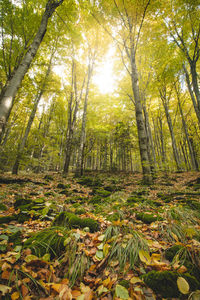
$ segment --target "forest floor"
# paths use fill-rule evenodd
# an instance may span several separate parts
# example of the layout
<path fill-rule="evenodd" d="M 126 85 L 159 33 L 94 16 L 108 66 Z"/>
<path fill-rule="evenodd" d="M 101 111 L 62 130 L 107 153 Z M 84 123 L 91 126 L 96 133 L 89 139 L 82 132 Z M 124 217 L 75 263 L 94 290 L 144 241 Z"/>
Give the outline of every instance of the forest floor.
<path fill-rule="evenodd" d="M 200 173 L 194 172 L 181 173 L 160 174 L 150 186 L 143 185 L 141 174 L 121 174 L 87 173 L 84 177 L 76 178 L 72 176 L 64 177 L 57 173 L 39 174 L 26 174 L 15 176 L 8 174 L 0 175 L 0 299 L 47 299 L 59 299 L 64 300 L 71 299 L 84 300 L 99 299 L 103 300 L 118 299 L 200 299 Z"/>

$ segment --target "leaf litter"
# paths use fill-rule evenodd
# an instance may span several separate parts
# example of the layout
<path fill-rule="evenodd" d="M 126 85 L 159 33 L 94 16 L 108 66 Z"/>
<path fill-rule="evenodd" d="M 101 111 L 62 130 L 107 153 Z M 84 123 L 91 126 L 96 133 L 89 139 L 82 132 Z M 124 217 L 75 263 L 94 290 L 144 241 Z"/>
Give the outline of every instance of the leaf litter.
<path fill-rule="evenodd" d="M 192 299 L 199 293 L 200 285 L 200 236 L 199 232 L 200 224 L 200 190 L 193 186 L 199 177 L 199 173 L 189 173 L 159 175 L 152 186 L 142 186 L 140 174 L 126 175 L 100 175 L 95 176 L 98 180 L 94 181 L 90 174 L 82 180 L 73 177 L 65 178 L 55 173 L 50 174 L 51 179 L 43 175 L 9 176 L 1 174 L 0 185 L 0 201 L 7 207 L 0 212 L 0 253 L 1 280 L 0 291 L 1 299 L 78 299 L 100 299 L 104 300 L 115 299 L 157 299 L 168 298 L 166 292 L 155 287 L 161 280 L 158 276 L 169 276 L 164 280 L 170 280 L 169 275 L 176 279 L 171 294 L 173 299 Z M 80 219 L 91 218 L 99 223 L 99 230 L 91 233 L 88 227 L 82 228 L 73 220 L 72 225 L 66 228 L 52 227 L 52 222 L 57 215 L 64 211 L 72 213 Z M 18 198 L 25 200 L 30 199 L 27 211 L 25 205 L 16 209 L 14 204 Z M 43 233 L 50 231 L 49 239 L 41 239 L 34 243 L 39 233 Z M 29 247 L 25 247 L 30 237 L 34 237 Z M 13 219 L 8 219 L 5 223 L 3 217 L 11 217 L 15 215 Z M 150 281 L 150 277 L 156 279 L 155 283 Z M 22 215 L 26 216 L 23 220 L 18 217 Z M 42 245 L 42 250 L 36 251 Z M 180 251 L 175 251 L 176 245 Z"/>

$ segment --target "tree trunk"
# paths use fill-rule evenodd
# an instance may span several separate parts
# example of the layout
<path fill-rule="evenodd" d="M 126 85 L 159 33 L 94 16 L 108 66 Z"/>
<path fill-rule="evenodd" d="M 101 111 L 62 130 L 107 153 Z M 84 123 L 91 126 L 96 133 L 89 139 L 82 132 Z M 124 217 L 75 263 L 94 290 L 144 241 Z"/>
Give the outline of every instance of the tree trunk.
<path fill-rule="evenodd" d="M 18 174 L 18 170 L 20 162 L 25 145 L 33 122 L 35 117 L 38 105 L 41 98 L 45 90 L 46 85 L 48 76 L 49 76 L 51 70 L 51 66 L 52 62 L 53 54 L 52 54 L 45 76 L 40 92 L 38 93 L 34 102 L 34 105 L 29 118 L 28 123 L 26 128 L 25 133 L 22 139 L 20 145 L 19 143 L 18 151 L 15 162 L 13 167 L 12 174 Z"/>
<path fill-rule="evenodd" d="M 141 162 L 143 173 L 144 182 L 148 183 L 152 183 L 152 178 L 151 174 L 150 165 L 148 157 L 147 144 L 147 138 L 145 129 L 144 120 L 142 109 L 142 107 L 139 90 L 138 74 L 136 66 L 135 59 L 134 49 L 131 49 L 131 55 L 132 53 L 131 62 L 131 69 L 132 73 L 131 74 L 132 88 L 134 96 L 135 104 L 135 112 L 137 125 L 137 129 L 139 142 L 139 146 Z"/>
<path fill-rule="evenodd" d="M 76 170 L 76 175 L 78 176 L 82 176 L 83 174 L 83 167 L 84 151 L 86 135 L 86 131 L 87 113 L 88 97 L 89 93 L 90 81 L 91 80 L 94 63 L 94 58 L 91 59 L 93 60 L 89 62 L 88 69 L 88 73 L 86 91 L 85 95 L 84 108 L 82 120 L 82 125 L 80 139 L 80 143 L 78 156 Z"/>
<path fill-rule="evenodd" d="M 13 104 L 14 99 L 23 79 L 29 68 L 32 61 L 35 56 L 40 45 L 46 32 L 48 20 L 52 15 L 56 8 L 61 5 L 64 0 L 49 0 L 46 5 L 46 8 L 41 21 L 40 26 L 34 39 L 27 52 L 18 67 L 13 73 L 10 80 L 8 80 L 1 93 L 0 98 L 0 136 L 1 136 L 11 111 Z"/>
<path fill-rule="evenodd" d="M 178 94 L 178 90 L 177 92 L 177 96 L 178 100 L 179 110 L 181 115 L 183 128 L 184 129 L 185 137 L 187 142 L 190 155 L 190 157 L 192 169 L 198 171 L 198 164 L 196 164 L 197 162 L 196 163 L 194 152 L 192 146 L 190 142 L 188 130 L 187 125 L 185 121 L 185 120 L 182 108 L 180 101 L 179 95 Z M 181 145 L 182 147 L 182 144 Z"/>
<path fill-rule="evenodd" d="M 194 108 L 198 121 L 199 129 L 200 127 L 200 107 L 196 101 L 191 85 L 189 75 L 187 70 L 185 66 L 186 65 L 183 65 L 183 69 L 185 73 L 186 81 L 189 92 L 190 93 L 190 97 L 191 97 Z"/>

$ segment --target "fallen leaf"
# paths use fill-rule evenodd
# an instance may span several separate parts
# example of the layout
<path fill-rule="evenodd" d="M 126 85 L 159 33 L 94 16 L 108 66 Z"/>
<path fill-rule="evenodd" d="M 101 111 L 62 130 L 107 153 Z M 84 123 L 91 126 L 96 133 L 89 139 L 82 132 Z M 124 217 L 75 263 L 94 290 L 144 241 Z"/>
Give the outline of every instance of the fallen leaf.
<path fill-rule="evenodd" d="M 11 299 L 14 300 L 15 300 L 19 299 L 20 295 L 19 292 L 15 292 L 11 295 Z"/>
<path fill-rule="evenodd" d="M 151 258 L 148 252 L 143 250 L 139 250 L 139 257 L 141 261 L 148 265 L 149 264 L 151 263 Z"/>
<path fill-rule="evenodd" d="M 0 284 L 0 292 L 1 292 L 3 296 L 10 291 L 11 291 L 11 287 L 4 285 Z"/>
<path fill-rule="evenodd" d="M 132 277 L 130 281 L 131 285 L 132 284 L 143 282 L 139 277 Z"/>
<path fill-rule="evenodd" d="M 177 285 L 179 290 L 182 294 L 188 294 L 190 288 L 188 282 L 182 277 L 178 277 L 177 281 Z"/>

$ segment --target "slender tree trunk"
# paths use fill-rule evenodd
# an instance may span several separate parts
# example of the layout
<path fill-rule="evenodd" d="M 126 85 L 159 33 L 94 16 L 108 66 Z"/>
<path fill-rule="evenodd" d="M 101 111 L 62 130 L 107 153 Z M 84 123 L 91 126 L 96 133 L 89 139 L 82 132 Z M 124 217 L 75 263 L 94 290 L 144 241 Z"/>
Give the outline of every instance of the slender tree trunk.
<path fill-rule="evenodd" d="M 45 76 L 40 92 L 38 93 L 34 102 L 34 105 L 29 118 L 28 123 L 26 128 L 25 133 L 19 145 L 18 150 L 18 151 L 15 162 L 13 167 L 12 174 L 18 174 L 18 170 L 20 162 L 25 145 L 34 119 L 36 114 L 37 109 L 39 102 L 40 101 L 45 90 L 46 85 L 49 74 L 50 74 L 53 55 L 53 53 L 50 59 L 49 65 L 47 70 Z"/>
<path fill-rule="evenodd" d="M 185 137 L 187 142 L 190 155 L 191 165 L 192 169 L 198 171 L 198 164 L 196 164 L 197 162 L 196 163 L 194 152 L 192 146 L 190 142 L 188 130 L 187 125 L 185 121 L 185 120 L 181 104 L 180 99 L 177 91 L 177 96 L 178 100 L 179 110 L 181 115 L 183 128 L 184 129 Z"/>
<path fill-rule="evenodd" d="M 46 5 L 46 8 L 41 21 L 40 26 L 34 39 L 27 52 L 18 67 L 13 73 L 10 80 L 6 84 L 1 93 L 0 98 L 0 136 L 1 136 L 11 111 L 13 104 L 14 99 L 23 79 L 29 68 L 32 61 L 35 56 L 40 45 L 46 32 L 48 21 L 57 7 L 61 5 L 64 0 L 49 0 Z"/>
<path fill-rule="evenodd" d="M 80 142 L 79 151 L 76 169 L 76 175 L 78 176 L 83 175 L 83 166 L 84 150 L 86 135 L 86 131 L 87 113 L 88 97 L 89 93 L 90 81 L 91 80 L 94 63 L 94 58 L 91 59 L 93 60 L 89 62 L 88 69 L 88 73 L 86 91 L 85 95 L 84 108 L 82 120 L 82 125 L 80 138 Z"/>
<path fill-rule="evenodd" d="M 200 129 L 200 106 L 197 102 L 194 95 L 190 81 L 189 75 L 187 70 L 185 66 L 186 65 L 183 65 L 183 69 L 185 73 L 186 81 L 189 93 L 190 93 L 190 97 L 191 97 L 195 112 L 197 117 L 199 127 Z M 197 94 L 198 96 L 198 91 Z"/>
<path fill-rule="evenodd" d="M 181 166 L 180 159 L 177 146 L 175 137 L 174 132 L 173 126 L 171 118 L 169 111 L 168 105 L 167 101 L 168 102 L 166 94 L 166 88 L 164 88 L 164 90 L 160 92 L 161 99 L 164 107 L 166 117 L 171 138 L 173 151 L 174 158 L 176 163 L 177 169 L 179 171 L 181 170 Z"/>
<path fill-rule="evenodd" d="M 151 130 L 149 120 L 149 118 L 145 103 L 143 105 L 144 118 L 145 122 L 145 126 L 147 138 L 147 148 L 149 160 L 152 173 L 156 172 L 155 171 L 156 165 L 155 151 L 153 143 Z"/>

